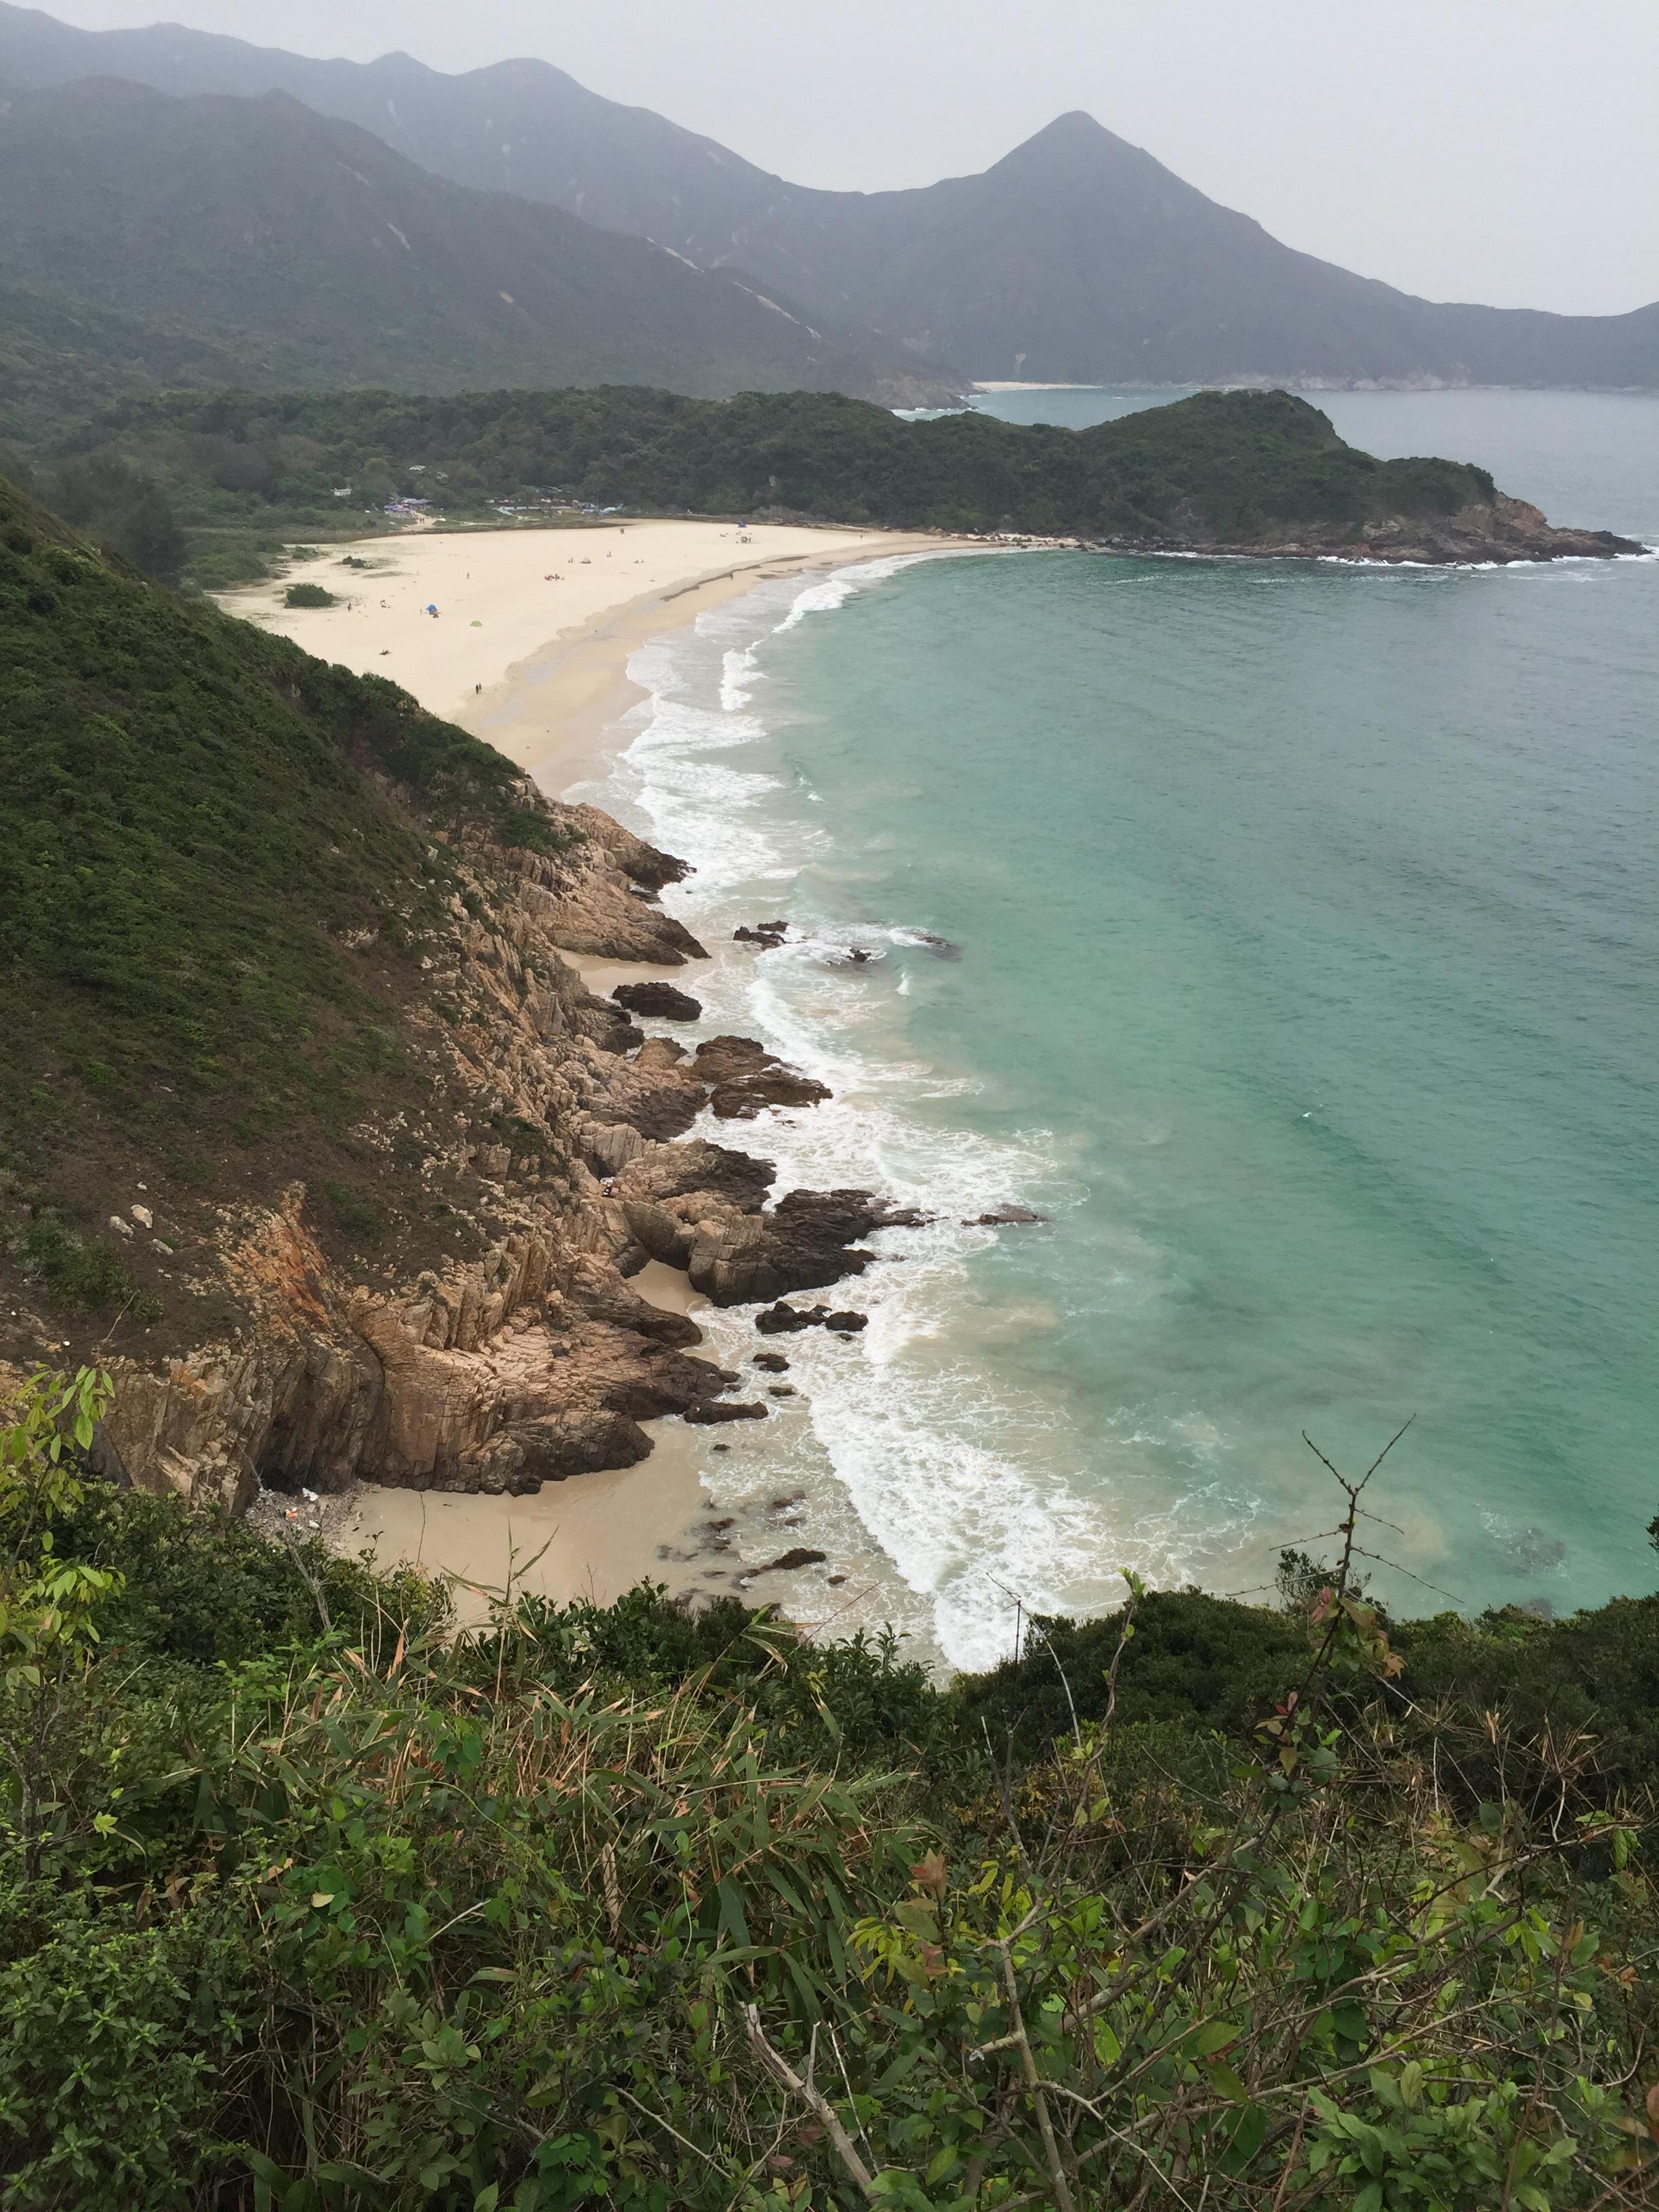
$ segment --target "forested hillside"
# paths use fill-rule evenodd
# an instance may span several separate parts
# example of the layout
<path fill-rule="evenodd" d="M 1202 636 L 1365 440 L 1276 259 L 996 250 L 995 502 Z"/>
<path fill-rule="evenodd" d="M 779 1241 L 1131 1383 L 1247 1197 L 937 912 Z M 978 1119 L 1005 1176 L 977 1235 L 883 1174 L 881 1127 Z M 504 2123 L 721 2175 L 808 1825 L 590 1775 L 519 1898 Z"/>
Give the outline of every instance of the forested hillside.
<path fill-rule="evenodd" d="M 876 406 L 833 395 L 745 393 L 726 403 L 701 403 L 664 392 L 612 387 L 598 391 L 484 392 L 416 399 L 382 393 L 175 395 L 112 410 L 42 466 L 86 495 L 100 468 L 137 468 L 160 485 L 207 553 L 224 534 L 338 532 L 343 513 L 332 489 L 349 483 L 374 501 L 418 491 L 453 518 L 488 517 L 495 503 L 587 502 L 651 514 L 782 514 L 848 525 L 1237 542 L 1292 522 L 1352 538 L 1378 517 L 1442 517 L 1493 495 L 1485 471 L 1444 459 L 1379 461 L 1343 443 L 1323 413 L 1288 394 L 1207 393 L 1079 432 L 962 413 L 911 422 Z"/>

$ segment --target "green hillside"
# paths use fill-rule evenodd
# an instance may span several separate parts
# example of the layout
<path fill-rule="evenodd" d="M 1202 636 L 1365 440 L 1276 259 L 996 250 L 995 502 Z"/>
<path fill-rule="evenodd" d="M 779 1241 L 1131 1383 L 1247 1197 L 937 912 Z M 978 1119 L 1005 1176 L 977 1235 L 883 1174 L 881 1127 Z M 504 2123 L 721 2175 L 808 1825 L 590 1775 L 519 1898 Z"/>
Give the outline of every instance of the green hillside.
<path fill-rule="evenodd" d="M 349 1132 L 371 1104 L 408 1103 L 424 1087 L 400 1040 L 402 1011 L 418 981 L 421 944 L 452 897 L 453 863 L 434 836 L 477 821 L 512 839 L 546 842 L 549 824 L 520 807 L 517 771 L 491 749 L 428 715 L 392 684 L 351 676 L 198 602 L 182 601 L 87 544 L 0 478 L 0 1247 L 37 1267 L 69 1298 L 120 1320 L 125 1263 L 103 1234 L 97 1194 L 138 1180 L 200 1201 L 272 1190 L 296 1173 L 363 1194 L 360 1204 L 407 1214 L 420 1205 L 419 1158 L 366 1154 Z M 144 1310 L 170 1294 L 147 1281 Z"/>
<path fill-rule="evenodd" d="M 705 272 L 647 240 L 599 229 L 573 213 L 436 178 L 364 131 L 320 117 L 289 97 L 170 99 L 140 86 L 101 79 L 13 96 L 0 103 L 0 305 L 9 295 L 16 337 L 0 337 L 0 435 L 20 437 L 50 409 L 61 426 L 92 393 L 100 366 L 118 389 L 138 378 L 196 384 L 216 361 L 215 381 L 266 389 L 331 385 L 434 391 L 478 382 L 567 386 L 627 380 L 716 396 L 750 387 L 844 389 L 902 401 L 954 388 L 918 374 L 899 349 L 883 358 L 828 320 L 814 325 L 724 271 Z M 58 344 L 70 356 L 70 380 L 60 394 L 42 387 L 38 370 Z"/>
<path fill-rule="evenodd" d="M 247 369 L 234 350 L 204 337 L 27 284 L 0 283 L 0 440 L 36 447 L 112 403 L 153 395 L 164 388 L 225 386 L 246 380 Z"/>
<path fill-rule="evenodd" d="M 112 410 L 71 450 L 135 462 L 166 484 L 181 522 L 192 530 L 338 531 L 342 511 L 332 488 L 345 484 L 434 495 L 451 516 L 489 515 L 492 501 L 533 499 L 541 492 L 650 514 L 787 514 L 846 524 L 1104 537 L 1202 530 L 1235 539 L 1284 520 L 1359 527 L 1383 514 L 1443 514 L 1492 493 L 1485 471 L 1443 459 L 1379 461 L 1343 443 L 1322 412 L 1287 393 L 1208 392 L 1079 432 L 960 413 L 909 422 L 881 407 L 828 393 L 750 393 L 714 403 L 641 388 L 488 392 L 415 399 L 384 393 L 173 395 Z"/>

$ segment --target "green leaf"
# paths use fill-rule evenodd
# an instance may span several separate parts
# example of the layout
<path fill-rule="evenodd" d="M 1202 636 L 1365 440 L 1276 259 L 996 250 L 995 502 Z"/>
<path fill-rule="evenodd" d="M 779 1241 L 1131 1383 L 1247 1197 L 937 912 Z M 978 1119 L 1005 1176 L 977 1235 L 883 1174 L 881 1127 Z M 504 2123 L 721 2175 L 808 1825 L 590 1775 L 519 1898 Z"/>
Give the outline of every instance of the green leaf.
<path fill-rule="evenodd" d="M 1237 2112 L 1224 2117 L 1220 2125 L 1226 2146 L 1221 2162 L 1223 2170 L 1231 2176 L 1239 2174 L 1260 2152 L 1266 2139 L 1269 2117 L 1264 2107 L 1246 2102 Z"/>
<path fill-rule="evenodd" d="M 736 1944 L 748 1946 L 752 1941 L 748 1926 L 741 1892 L 728 1878 L 719 1881 L 717 1892 L 720 1902 L 719 1926 Z"/>
<path fill-rule="evenodd" d="M 491 2183 L 477 2194 L 474 2198 L 473 2212 L 495 2212 L 499 2196 L 499 2183 Z"/>

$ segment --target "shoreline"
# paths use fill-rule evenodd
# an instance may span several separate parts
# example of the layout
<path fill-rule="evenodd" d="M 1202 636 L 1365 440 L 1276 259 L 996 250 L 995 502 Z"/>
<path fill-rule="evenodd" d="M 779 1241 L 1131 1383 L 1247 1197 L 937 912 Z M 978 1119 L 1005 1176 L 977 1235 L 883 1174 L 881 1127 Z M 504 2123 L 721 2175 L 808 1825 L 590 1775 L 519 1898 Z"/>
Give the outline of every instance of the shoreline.
<path fill-rule="evenodd" d="M 696 1432 L 677 1419 L 650 1419 L 651 1454 L 634 1466 L 570 1476 L 516 1497 L 361 1484 L 319 1514 L 325 1541 L 348 1556 L 369 1549 L 380 1565 L 412 1564 L 449 1584 L 458 1626 L 482 1624 L 496 1598 L 513 1591 L 561 1604 L 612 1601 L 644 1579 L 663 1585 L 676 1600 L 738 1595 L 751 1606 L 788 1603 L 793 1565 L 787 1535 L 790 1499 L 774 1501 L 775 1526 L 746 1531 L 781 1556 L 764 1565 L 745 1561 L 702 1480 Z M 500 673 L 446 710 L 445 691 L 475 646 L 471 619 L 437 637 L 420 634 L 420 689 L 403 672 L 395 677 L 423 703 L 497 746 L 555 799 L 605 769 L 601 738 L 646 692 L 626 675 L 636 649 L 763 582 L 896 556 L 988 550 L 981 541 L 919 533 L 754 529 L 755 551 L 728 543 L 725 565 L 707 563 L 708 538 L 720 525 L 650 525 L 682 536 L 679 573 L 656 574 L 646 590 L 597 605 L 585 592 L 584 617 L 526 646 L 521 630 L 495 646 Z M 369 573 L 401 586 L 391 606 L 289 611 L 277 604 L 289 580 L 221 599 L 230 612 L 264 612 L 265 625 L 325 653 L 343 611 L 360 616 L 343 639 L 362 671 L 386 673 L 383 640 L 409 628 L 411 605 L 434 592 L 431 550 L 444 543 L 440 532 L 418 532 L 399 542 L 407 565 Z M 451 542 L 472 557 L 443 563 L 483 593 L 502 565 L 534 575 L 553 532 L 458 533 Z M 602 998 L 622 981 L 686 980 L 684 969 L 562 951 L 562 961 Z M 652 1260 L 629 1285 L 658 1308 L 693 1317 L 708 1305 L 682 1272 Z M 750 1462 L 767 1447 L 747 1422 L 722 1431 L 721 1449 Z M 514 611 L 521 623 L 549 611 L 546 596 L 520 591 Z M 276 1498 L 263 1502 L 263 1517 L 281 1516 Z"/>
<path fill-rule="evenodd" d="M 640 695 L 625 683 L 626 660 L 640 643 L 767 580 L 883 557 L 984 549 L 984 542 L 938 532 L 647 519 L 569 530 L 411 531 L 397 537 L 340 541 L 316 561 L 298 561 L 283 576 L 214 597 L 224 611 L 298 643 L 319 658 L 398 683 L 430 711 L 483 736 L 500 726 L 527 739 L 525 684 L 538 684 L 535 716 L 545 724 L 613 717 Z M 569 751 L 561 728 L 544 726 L 520 763 L 534 775 Z M 337 604 L 321 609 L 286 607 L 284 595 L 293 583 L 317 583 L 337 594 Z"/>

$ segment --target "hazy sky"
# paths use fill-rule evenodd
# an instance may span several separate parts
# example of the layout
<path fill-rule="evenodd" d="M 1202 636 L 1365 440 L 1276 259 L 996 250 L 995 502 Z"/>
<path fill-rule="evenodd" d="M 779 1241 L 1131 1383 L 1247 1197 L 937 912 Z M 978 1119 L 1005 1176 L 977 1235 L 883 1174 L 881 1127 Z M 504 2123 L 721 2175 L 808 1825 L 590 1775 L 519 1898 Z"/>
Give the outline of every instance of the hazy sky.
<path fill-rule="evenodd" d="M 1659 0 L 587 0 L 580 7 L 521 0 L 48 0 L 47 13 L 94 29 L 169 19 L 298 51 L 365 59 L 397 47 L 448 71 L 527 53 L 551 61 L 610 98 L 653 107 L 799 183 L 858 190 L 913 185 L 983 167 L 1064 109 L 1081 106 L 1217 199 L 1254 216 L 1285 242 L 1427 296 L 1600 313 L 1659 300 Z"/>

